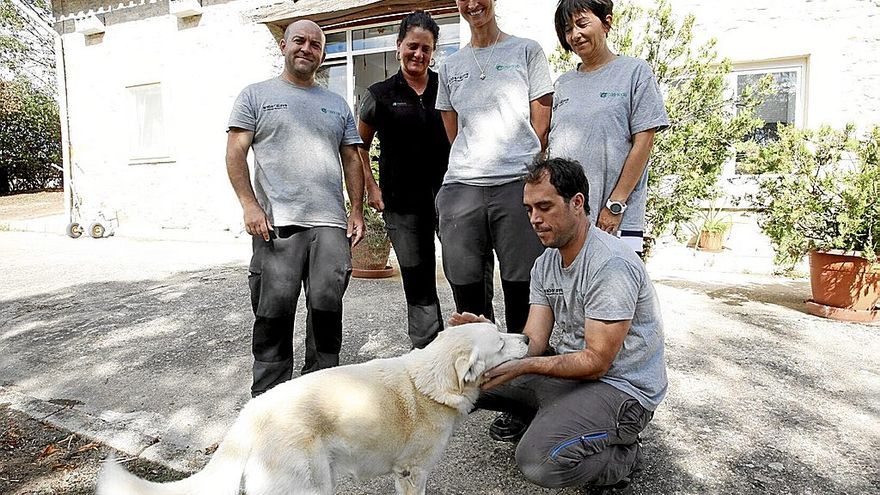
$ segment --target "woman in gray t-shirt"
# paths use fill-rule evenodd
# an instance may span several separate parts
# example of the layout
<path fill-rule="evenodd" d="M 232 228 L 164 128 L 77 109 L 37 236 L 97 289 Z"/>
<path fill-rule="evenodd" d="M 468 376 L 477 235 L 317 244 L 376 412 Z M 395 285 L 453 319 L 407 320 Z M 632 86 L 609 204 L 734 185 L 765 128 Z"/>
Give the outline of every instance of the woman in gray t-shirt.
<path fill-rule="evenodd" d="M 565 50 L 576 53 L 582 61 L 575 70 L 563 74 L 556 82 L 549 140 L 549 149 L 552 156 L 574 159 L 582 164 L 589 182 L 590 191 L 589 214 L 599 228 L 623 239 L 638 253 L 642 254 L 647 193 L 647 165 L 656 132 L 666 128 L 669 124 L 659 87 L 649 65 L 643 60 L 614 54 L 608 47 L 606 37 L 611 27 L 613 3 L 609 0 L 561 0 L 555 14 L 555 27 L 560 43 Z"/>

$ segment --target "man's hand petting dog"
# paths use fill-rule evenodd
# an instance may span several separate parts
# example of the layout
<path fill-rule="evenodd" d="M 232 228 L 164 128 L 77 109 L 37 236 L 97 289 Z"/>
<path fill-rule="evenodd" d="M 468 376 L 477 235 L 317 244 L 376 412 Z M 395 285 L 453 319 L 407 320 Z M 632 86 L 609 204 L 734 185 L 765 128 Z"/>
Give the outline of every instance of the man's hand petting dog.
<path fill-rule="evenodd" d="M 481 385 L 481 389 L 487 390 L 507 382 L 523 374 L 528 374 L 528 367 L 527 358 L 512 360 L 495 367 L 485 372 L 484 376 L 484 380 Z M 493 323 L 489 319 L 483 316 L 467 312 L 461 313 L 453 313 L 448 322 L 450 326 L 456 326 L 469 323 Z"/>
<path fill-rule="evenodd" d="M 456 326 L 469 323 L 494 323 L 483 315 L 477 315 L 472 313 L 466 312 L 460 313 L 454 312 L 448 321 L 449 326 Z"/>
<path fill-rule="evenodd" d="M 521 375 L 529 373 L 529 358 L 522 358 L 508 361 L 486 371 L 483 376 L 484 380 L 481 385 L 481 390 L 487 390 L 507 382 Z"/>

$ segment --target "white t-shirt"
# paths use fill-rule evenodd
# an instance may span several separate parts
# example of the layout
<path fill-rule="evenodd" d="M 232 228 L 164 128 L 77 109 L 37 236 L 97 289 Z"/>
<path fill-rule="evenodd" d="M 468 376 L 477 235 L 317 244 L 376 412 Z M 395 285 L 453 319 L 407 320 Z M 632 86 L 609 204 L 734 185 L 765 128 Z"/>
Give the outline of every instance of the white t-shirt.
<path fill-rule="evenodd" d="M 470 44 L 448 57 L 441 68 L 436 108 L 442 111 L 456 111 L 458 118 L 458 134 L 452 145 L 444 183 L 460 183 L 479 186 L 498 185 L 514 181 L 525 175 L 527 165 L 540 150 L 540 142 L 530 122 L 530 102 L 551 93 L 553 89 L 546 57 L 539 44 L 532 40 L 510 36 L 491 47 L 472 49 Z M 480 78 L 481 69 L 485 70 L 485 79 Z"/>

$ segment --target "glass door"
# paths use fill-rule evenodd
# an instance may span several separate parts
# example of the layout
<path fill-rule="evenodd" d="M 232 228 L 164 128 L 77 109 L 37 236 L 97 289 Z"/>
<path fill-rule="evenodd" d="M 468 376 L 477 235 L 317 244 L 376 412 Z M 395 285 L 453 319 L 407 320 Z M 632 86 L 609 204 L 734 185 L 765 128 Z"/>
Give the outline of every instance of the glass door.
<path fill-rule="evenodd" d="M 344 97 L 356 113 L 364 93 L 370 85 L 386 79 L 398 71 L 399 63 L 396 58 L 396 42 L 399 29 L 399 22 L 335 32 L 327 35 L 327 59 L 318 72 L 316 78 L 319 84 Z M 435 56 L 435 70 L 448 55 L 458 50 L 460 45 L 459 34 L 459 17 L 455 15 L 436 19 L 441 31 Z"/>

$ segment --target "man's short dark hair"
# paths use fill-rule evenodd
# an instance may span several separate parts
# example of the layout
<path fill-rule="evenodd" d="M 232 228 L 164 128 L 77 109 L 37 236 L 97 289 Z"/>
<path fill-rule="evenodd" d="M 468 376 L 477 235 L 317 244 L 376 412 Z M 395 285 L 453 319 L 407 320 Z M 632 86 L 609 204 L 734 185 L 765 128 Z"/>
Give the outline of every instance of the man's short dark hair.
<path fill-rule="evenodd" d="M 565 38 L 565 34 L 573 16 L 579 12 L 589 11 L 599 18 L 609 30 L 612 26 L 606 22 L 606 16 L 613 14 L 613 0 L 560 0 L 556 9 L 554 19 L 556 33 L 560 44 L 565 51 L 571 52 L 572 48 Z"/>
<path fill-rule="evenodd" d="M 541 182 L 546 174 L 550 182 L 567 203 L 578 193 L 583 194 L 585 201 L 584 207 L 586 215 L 590 215 L 588 203 L 589 193 L 589 185 L 582 166 L 578 161 L 562 158 L 544 158 L 538 157 L 528 167 L 528 173 L 525 181 L 530 184 L 535 184 Z"/>
<path fill-rule="evenodd" d="M 401 43 L 410 30 L 417 27 L 424 29 L 432 34 L 434 42 L 435 49 L 439 38 L 440 27 L 429 13 L 420 10 L 416 10 L 406 16 L 402 19 L 398 35 L 397 41 Z"/>

